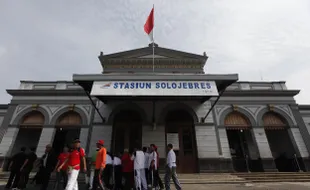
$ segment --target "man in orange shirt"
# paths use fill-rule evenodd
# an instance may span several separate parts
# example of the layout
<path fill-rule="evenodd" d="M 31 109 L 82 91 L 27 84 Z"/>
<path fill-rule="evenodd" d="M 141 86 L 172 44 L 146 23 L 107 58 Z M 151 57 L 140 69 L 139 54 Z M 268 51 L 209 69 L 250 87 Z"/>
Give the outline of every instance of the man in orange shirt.
<path fill-rule="evenodd" d="M 105 189 L 102 181 L 102 173 L 106 165 L 106 157 L 107 153 L 106 148 L 102 147 L 104 146 L 104 142 L 103 140 L 99 140 L 96 144 L 97 148 L 99 149 L 96 158 L 95 171 L 93 183 L 93 190 L 97 190 L 98 185 L 99 186 L 101 190 L 103 190 Z"/>

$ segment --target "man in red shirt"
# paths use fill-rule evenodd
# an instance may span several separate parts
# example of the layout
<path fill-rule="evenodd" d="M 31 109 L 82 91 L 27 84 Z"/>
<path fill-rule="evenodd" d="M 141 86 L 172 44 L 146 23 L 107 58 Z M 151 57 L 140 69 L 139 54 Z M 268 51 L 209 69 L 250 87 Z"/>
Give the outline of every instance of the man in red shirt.
<path fill-rule="evenodd" d="M 122 168 L 123 178 L 125 179 L 124 190 L 129 190 L 133 188 L 133 173 L 134 165 L 132 159 L 131 161 L 131 157 L 128 152 L 128 149 L 125 149 L 123 154 L 121 158 Z"/>
<path fill-rule="evenodd" d="M 63 180 L 63 187 L 65 188 L 67 184 L 68 177 L 67 172 L 68 167 L 66 163 L 58 173 L 57 171 L 56 178 L 56 182 L 55 189 L 58 190 L 59 184 L 62 178 Z M 61 165 L 68 159 L 69 155 L 68 148 L 66 147 L 64 147 L 63 152 L 58 156 L 58 160 L 57 164 L 55 168 L 56 171 L 58 167 L 59 166 Z"/>
<path fill-rule="evenodd" d="M 58 171 L 59 173 L 66 163 L 68 166 L 68 181 L 65 190 L 78 190 L 78 184 L 77 180 L 80 169 L 81 161 L 82 158 L 83 164 L 83 169 L 85 173 L 86 171 L 86 166 L 85 151 L 84 149 L 80 147 L 80 141 L 81 140 L 77 139 L 73 141 L 73 149 L 71 153 L 69 154 L 68 158 L 63 164 L 58 167 Z"/>

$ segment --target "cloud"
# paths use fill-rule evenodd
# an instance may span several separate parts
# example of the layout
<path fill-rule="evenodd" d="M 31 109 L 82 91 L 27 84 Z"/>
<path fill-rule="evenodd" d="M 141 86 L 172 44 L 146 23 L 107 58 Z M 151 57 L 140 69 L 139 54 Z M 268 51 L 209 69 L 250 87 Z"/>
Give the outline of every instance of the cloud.
<path fill-rule="evenodd" d="M 36 0 L 24 2 L 5 1 L 1 3 L 0 10 L 0 63 L 2 67 L 0 71 L 0 87 L 2 91 L 0 98 L 2 103 L 8 103 L 9 97 L 4 90 L 8 88 L 17 88 L 20 80 L 71 80 L 72 73 L 100 73 L 102 69 L 97 57 L 102 50 L 105 54 L 148 46 L 149 41 L 143 30 L 144 21 L 155 3 L 155 39 L 159 46 L 200 54 L 206 51 L 209 57 L 205 68 L 207 73 L 239 73 L 240 80 L 260 80 L 261 72 L 265 80 L 286 80 L 289 88 L 302 90 L 297 99 L 298 103 L 310 103 L 308 96 L 310 91 L 310 86 L 298 84 L 302 81 L 310 80 L 307 73 L 310 69 L 307 65 L 310 60 L 310 24 L 310 3 L 306 0 L 263 0 L 259 1 L 249 0 L 213 0 L 209 1 L 201 0 L 188 1 L 184 0 L 158 0 L 148 1 L 138 0 L 84 1 L 80 0 L 70 1 L 55 0 L 50 2 Z"/>

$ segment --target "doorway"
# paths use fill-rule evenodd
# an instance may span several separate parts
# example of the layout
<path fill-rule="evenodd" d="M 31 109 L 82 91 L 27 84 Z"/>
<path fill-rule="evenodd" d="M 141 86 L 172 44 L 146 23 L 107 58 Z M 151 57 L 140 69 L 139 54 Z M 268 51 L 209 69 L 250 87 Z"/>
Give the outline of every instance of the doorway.
<path fill-rule="evenodd" d="M 268 112 L 263 116 L 263 120 L 265 131 L 272 155 L 274 159 L 275 165 L 279 172 L 295 172 L 299 171 L 299 167 L 302 167 L 303 165 L 302 161 L 298 160 L 296 154 L 293 144 L 288 131 L 287 123 L 284 118 L 277 114 L 273 112 Z"/>
<path fill-rule="evenodd" d="M 26 150 L 28 153 L 30 148 L 35 148 L 37 147 L 41 136 L 42 128 L 40 127 L 29 127 L 21 126 L 19 129 L 18 133 L 15 140 L 14 146 L 12 151 L 12 155 L 13 155 L 19 152 L 22 147 L 26 147 L 28 149 Z"/>
<path fill-rule="evenodd" d="M 227 115 L 225 119 L 225 124 L 227 135 L 232 161 L 233 167 L 236 172 L 262 172 L 263 168 L 258 149 L 253 137 L 251 129 L 251 125 L 248 119 L 242 114 L 238 112 L 234 111 Z"/>
<path fill-rule="evenodd" d="M 19 130 L 17 135 L 15 139 L 14 145 L 12 151 L 12 155 L 13 155 L 19 152 L 22 147 L 27 147 L 29 152 L 29 148 L 37 148 L 41 135 L 43 125 L 44 125 L 45 120 L 44 116 L 41 112 L 37 111 L 31 111 L 24 116 L 19 124 Z"/>
<path fill-rule="evenodd" d="M 59 155 L 63 150 L 63 149 L 65 146 L 70 147 L 72 143 L 72 142 L 75 138 L 79 137 L 80 133 L 80 128 L 74 129 L 70 129 L 64 128 L 66 129 L 60 128 L 56 128 L 56 132 L 54 138 L 53 144 L 53 148 L 56 154 Z"/>
<path fill-rule="evenodd" d="M 168 113 L 166 117 L 166 144 L 172 143 L 176 155 L 177 173 L 198 173 L 197 150 L 195 134 L 194 123 L 192 116 L 187 112 L 183 110 L 176 110 Z"/>
<path fill-rule="evenodd" d="M 67 146 L 71 147 L 72 142 L 75 138 L 79 138 L 81 130 L 82 120 L 81 116 L 77 112 L 73 111 L 69 111 L 64 113 L 57 119 L 55 129 L 56 127 L 56 132 L 54 138 L 53 144 L 53 148 L 56 154 L 58 155 L 62 152 L 64 147 Z"/>
<path fill-rule="evenodd" d="M 142 120 L 139 113 L 137 111 L 131 110 L 123 110 L 121 111 L 115 115 L 113 125 L 113 131 L 112 133 L 113 137 L 112 144 L 112 148 L 111 152 L 114 154 L 115 153 L 123 152 L 125 150 L 123 149 L 128 149 L 130 153 L 133 152 L 134 148 L 139 147 L 141 148 L 142 144 Z"/>

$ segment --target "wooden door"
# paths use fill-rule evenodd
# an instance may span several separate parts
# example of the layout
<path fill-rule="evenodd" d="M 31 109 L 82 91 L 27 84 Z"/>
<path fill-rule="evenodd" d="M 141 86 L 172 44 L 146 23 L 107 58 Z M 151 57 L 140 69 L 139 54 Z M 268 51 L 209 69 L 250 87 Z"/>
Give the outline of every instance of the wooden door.
<path fill-rule="evenodd" d="M 192 126 L 181 126 L 183 127 L 179 128 L 179 143 L 180 147 L 179 156 L 180 164 L 179 166 L 181 171 L 179 172 L 184 173 L 193 173 L 197 172 L 197 160 L 196 151 L 195 140 L 192 128 Z"/>
<path fill-rule="evenodd" d="M 173 133 L 178 134 L 179 143 L 179 147 L 174 147 L 174 149 L 176 156 L 177 172 L 180 173 L 196 173 L 197 171 L 197 157 L 196 148 L 195 137 L 193 129 L 193 125 L 189 124 L 184 125 L 184 123 L 182 124 L 170 124 L 169 129 L 171 129 L 166 132 L 169 133 Z"/>

